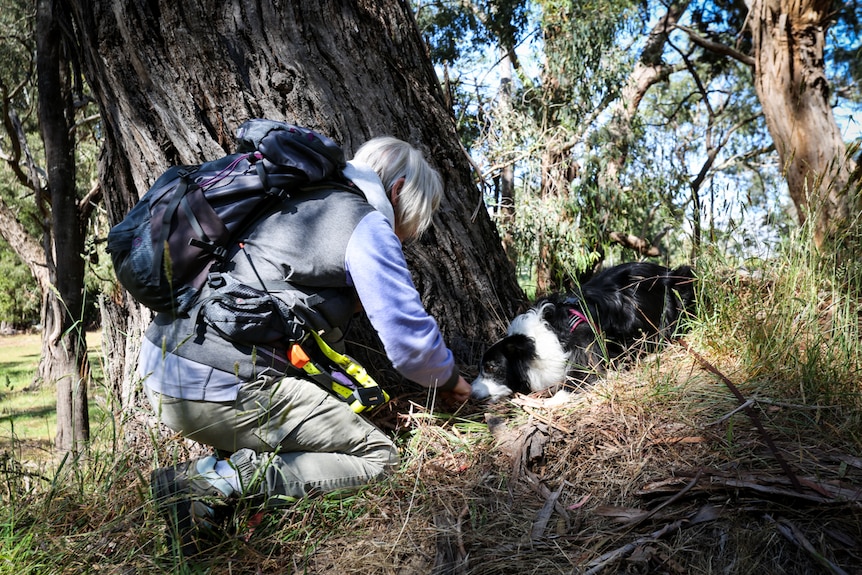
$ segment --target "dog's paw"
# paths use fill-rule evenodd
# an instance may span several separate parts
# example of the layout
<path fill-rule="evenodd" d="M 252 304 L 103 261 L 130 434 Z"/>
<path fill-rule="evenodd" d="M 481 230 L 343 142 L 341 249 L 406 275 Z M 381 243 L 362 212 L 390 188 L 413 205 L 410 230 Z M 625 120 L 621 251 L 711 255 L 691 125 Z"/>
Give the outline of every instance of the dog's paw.
<path fill-rule="evenodd" d="M 544 407 L 549 408 L 556 408 L 568 404 L 572 398 L 572 391 L 565 389 L 561 389 L 555 393 L 555 394 L 544 401 Z"/>

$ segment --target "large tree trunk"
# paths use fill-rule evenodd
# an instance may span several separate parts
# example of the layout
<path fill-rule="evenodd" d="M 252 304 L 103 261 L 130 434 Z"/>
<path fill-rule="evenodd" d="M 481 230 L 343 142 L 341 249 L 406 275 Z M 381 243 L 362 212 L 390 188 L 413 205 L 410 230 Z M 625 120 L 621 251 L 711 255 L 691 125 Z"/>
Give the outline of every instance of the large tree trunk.
<path fill-rule="evenodd" d="M 829 102 L 829 87 L 824 68 L 824 37 L 829 24 L 832 3 L 828 0 L 750 0 L 750 14 L 748 21 L 752 33 L 755 64 L 755 85 L 768 127 L 786 174 L 789 191 L 802 223 L 811 211 L 818 218 L 814 224 L 815 242 L 819 247 L 824 241 L 839 235 L 850 214 L 848 187 L 853 169 L 852 161 L 846 157 L 845 147 Z"/>
<path fill-rule="evenodd" d="M 83 313 L 84 262 L 82 258 L 83 236 L 77 208 L 74 132 L 74 110 L 71 97 L 71 83 L 67 71 L 68 64 L 59 54 L 63 46 L 62 25 L 68 28 L 68 18 L 57 9 L 56 0 L 38 0 L 36 13 L 37 63 L 39 102 L 39 120 L 45 151 L 48 184 L 51 200 L 51 232 L 44 240 L 50 283 L 55 289 L 43 289 L 42 326 L 42 353 L 38 372 L 41 379 L 55 384 L 57 392 L 57 424 L 56 447 L 63 451 L 79 451 L 89 441 L 89 423 L 87 405 L 87 386 L 89 382 L 89 369 L 84 331 L 80 321 Z"/>
<path fill-rule="evenodd" d="M 107 150 L 100 171 L 110 220 L 116 223 L 164 169 L 173 163 L 194 163 L 232 152 L 234 129 L 251 116 L 283 119 L 316 129 L 341 143 L 349 155 L 370 137 L 387 133 L 419 145 L 444 176 L 447 196 L 428 235 L 406 251 L 419 291 L 459 360 L 470 368 L 486 344 L 502 331 L 504 322 L 520 304 L 521 294 L 496 232 L 482 204 L 436 78 L 426 54 L 407 2 L 371 0 L 304 2 L 193 0 L 181 3 L 162 1 L 71 0 L 86 54 L 88 78 L 103 115 Z M 119 293 L 117 317 L 129 324 L 109 327 L 132 340 L 138 340 L 146 318 Z M 125 349 L 126 357 L 111 357 L 132 366 L 135 345 L 114 345 L 114 352 Z M 131 368 L 110 369 L 131 379 Z M 124 395 L 125 406 L 133 406 L 134 394 Z M 120 387 L 131 391 L 134 381 L 127 381 Z"/>

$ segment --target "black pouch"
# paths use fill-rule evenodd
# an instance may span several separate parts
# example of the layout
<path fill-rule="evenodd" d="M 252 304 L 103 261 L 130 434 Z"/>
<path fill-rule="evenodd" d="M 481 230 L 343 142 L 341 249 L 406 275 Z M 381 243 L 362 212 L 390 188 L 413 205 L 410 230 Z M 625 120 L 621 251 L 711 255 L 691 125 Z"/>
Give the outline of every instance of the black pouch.
<path fill-rule="evenodd" d="M 210 280 L 210 287 L 201 305 L 199 318 L 228 340 L 241 344 L 286 347 L 289 343 L 300 340 L 304 334 L 304 322 L 292 311 L 288 305 L 272 294 L 237 281 L 226 274 L 216 274 L 217 278 Z"/>

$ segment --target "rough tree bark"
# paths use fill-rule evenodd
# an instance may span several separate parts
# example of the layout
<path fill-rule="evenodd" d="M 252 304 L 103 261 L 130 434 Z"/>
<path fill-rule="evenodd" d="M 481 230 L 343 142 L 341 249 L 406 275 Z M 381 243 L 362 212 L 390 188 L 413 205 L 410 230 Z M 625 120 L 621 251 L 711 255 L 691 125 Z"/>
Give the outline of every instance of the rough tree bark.
<path fill-rule="evenodd" d="M 426 55 L 408 3 L 400 0 L 366 0 L 307 2 L 192 0 L 182 3 L 159 1 L 70 0 L 86 61 L 86 73 L 103 115 L 106 142 L 100 173 L 110 220 L 116 223 L 162 171 L 172 163 L 196 163 L 232 151 L 234 130 L 247 118 L 262 117 L 287 120 L 316 129 L 341 143 L 349 155 L 369 137 L 388 133 L 419 145 L 443 174 L 447 195 L 428 235 L 406 251 L 416 285 L 460 362 L 471 368 L 486 343 L 500 334 L 502 323 L 516 311 L 522 295 L 496 233 L 474 184 L 433 69 Z M 136 382 L 132 374 L 141 331 L 149 318 L 120 291 L 109 308 L 113 318 L 105 328 L 119 367 L 109 367 L 111 373 L 123 375 L 118 390 L 127 409 L 136 406 Z M 380 349 L 365 330 L 361 344 Z"/>
<path fill-rule="evenodd" d="M 828 0 L 747 0 L 750 11 L 748 22 L 752 34 L 755 65 L 755 86 L 767 124 L 785 172 L 790 195 L 796 207 L 800 221 L 804 222 L 812 208 L 817 218 L 814 225 L 815 243 L 820 247 L 827 239 L 837 239 L 851 212 L 849 187 L 854 164 L 846 155 L 845 147 L 829 101 L 830 89 L 825 73 L 824 50 L 825 34 L 830 22 L 832 2 Z"/>
<path fill-rule="evenodd" d="M 45 262 L 45 255 L 41 245 L 31 236 L 17 218 L 15 211 L 11 208 L 0 197 L 0 227 L 3 231 L 2 235 L 16 255 L 26 266 L 37 283 L 41 294 L 50 289 L 50 281 L 48 271 Z"/>

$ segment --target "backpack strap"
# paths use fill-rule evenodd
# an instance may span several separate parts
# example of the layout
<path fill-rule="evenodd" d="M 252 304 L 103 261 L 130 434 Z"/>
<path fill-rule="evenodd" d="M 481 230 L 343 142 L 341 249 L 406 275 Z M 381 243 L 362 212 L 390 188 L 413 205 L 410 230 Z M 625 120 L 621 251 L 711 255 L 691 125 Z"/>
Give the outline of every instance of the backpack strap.
<path fill-rule="evenodd" d="M 308 192 L 331 189 L 335 189 L 348 192 L 353 193 L 358 195 L 367 201 L 365 194 L 354 182 L 344 177 L 335 177 L 317 183 L 301 187 L 299 192 Z"/>
<path fill-rule="evenodd" d="M 304 320 L 306 335 L 301 340 L 293 342 L 287 351 L 287 357 L 291 365 L 313 381 L 349 404 L 352 410 L 357 413 L 386 403 L 389 399 L 388 395 L 356 360 L 332 349 L 317 332 L 317 328 L 304 316 L 303 311 L 312 312 L 315 305 L 324 301 L 320 294 L 310 294 L 303 298 L 304 309 L 292 309 L 294 314 Z M 250 255 L 246 250 L 244 243 L 240 242 L 239 246 L 247 259 L 262 289 L 273 301 L 277 298 L 272 292 L 272 282 L 264 282 L 258 272 Z M 279 281 L 278 290 L 292 285 L 286 281 Z M 210 274 L 211 281 L 219 277 L 224 281 L 222 274 Z M 282 309 L 277 304 L 275 309 Z"/>
<path fill-rule="evenodd" d="M 299 342 L 294 343 L 288 351 L 288 359 L 291 365 L 320 386 L 329 391 L 350 405 L 355 414 L 385 404 L 391 398 L 387 394 L 359 363 L 349 356 L 335 351 L 313 330 L 309 330 L 309 335 Z"/>
<path fill-rule="evenodd" d="M 269 177 L 266 171 L 264 162 L 256 160 L 261 159 L 256 157 L 255 169 L 263 187 L 265 193 L 280 200 L 286 199 L 290 194 L 287 190 L 277 187 L 271 185 L 269 181 Z"/>
<path fill-rule="evenodd" d="M 163 213 L 161 225 L 159 241 L 156 245 L 158 255 L 153 258 L 151 277 L 160 278 L 163 257 L 164 247 L 171 229 L 171 221 L 180 204 L 184 199 L 189 190 L 189 178 L 190 172 L 184 169 L 179 169 L 178 174 L 180 181 L 179 187 L 173 195 L 170 202 Z M 189 217 L 190 224 L 194 227 L 196 233 L 202 234 L 203 231 L 197 219 L 187 206 L 184 210 Z"/>
<path fill-rule="evenodd" d="M 224 261 L 227 256 L 227 249 L 223 246 L 218 245 L 208 237 L 191 207 L 185 197 L 180 203 L 191 227 L 197 236 L 196 238 L 191 238 L 188 243 L 192 246 L 197 247 L 209 253 L 219 261 Z"/>

